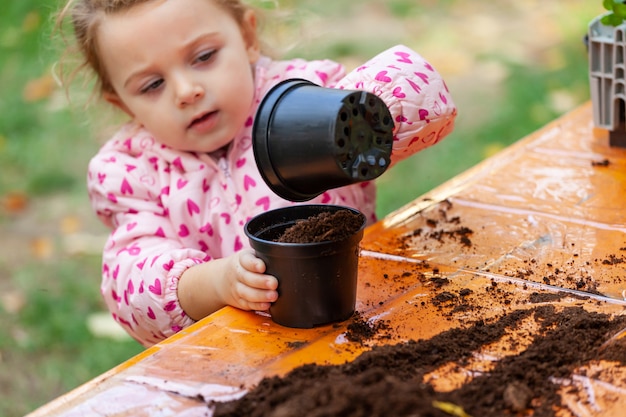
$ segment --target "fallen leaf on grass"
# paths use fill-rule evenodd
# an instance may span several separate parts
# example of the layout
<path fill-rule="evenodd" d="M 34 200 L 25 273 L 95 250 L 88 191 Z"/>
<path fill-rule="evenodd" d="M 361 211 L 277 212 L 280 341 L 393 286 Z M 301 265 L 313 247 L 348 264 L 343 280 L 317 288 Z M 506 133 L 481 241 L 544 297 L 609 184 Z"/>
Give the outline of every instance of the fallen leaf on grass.
<path fill-rule="evenodd" d="M 30 11 L 25 17 L 22 23 L 22 30 L 26 33 L 32 32 L 38 29 L 42 21 L 41 16 L 37 11 Z"/>
<path fill-rule="evenodd" d="M 71 255 L 94 255 L 101 254 L 103 248 L 104 248 L 106 240 L 106 235 L 97 235 L 85 233 L 71 233 L 73 234 L 68 234 L 63 237 L 63 248 L 65 253 Z"/>
<path fill-rule="evenodd" d="M 8 313 L 12 314 L 16 314 L 20 312 L 26 303 L 26 299 L 24 295 L 21 291 L 9 291 L 3 293 L 0 297 L 0 303 L 3 309 Z"/>
<path fill-rule="evenodd" d="M 65 235 L 69 235 L 71 234 L 78 233 L 81 229 L 81 220 L 77 216 L 72 215 L 66 216 L 62 218 L 60 225 L 61 233 Z"/>
<path fill-rule="evenodd" d="M 25 193 L 16 191 L 17 192 L 10 192 L 4 195 L 0 200 L 0 205 L 3 209 L 5 211 L 11 214 L 17 214 L 25 210 L 28 204 L 28 197 Z"/>
<path fill-rule="evenodd" d="M 131 338 L 125 330 L 116 322 L 114 320 L 109 313 L 103 312 L 90 314 L 87 318 L 87 327 L 89 331 L 94 337 L 107 338 L 120 341 L 125 340 L 130 340 Z"/>
<path fill-rule="evenodd" d="M 27 102 L 33 102 L 41 100 L 49 97 L 52 93 L 56 87 L 54 79 L 50 73 L 39 78 L 30 80 L 26 85 L 23 91 L 23 99 Z"/>
<path fill-rule="evenodd" d="M 42 260 L 47 259 L 51 259 L 54 253 L 54 245 L 52 241 L 49 237 L 39 237 L 32 240 L 30 246 L 32 254 L 38 259 Z"/>
<path fill-rule="evenodd" d="M 483 152 L 483 157 L 487 158 L 493 156 L 503 150 L 505 147 L 503 144 L 499 143 L 491 143 L 484 147 Z"/>

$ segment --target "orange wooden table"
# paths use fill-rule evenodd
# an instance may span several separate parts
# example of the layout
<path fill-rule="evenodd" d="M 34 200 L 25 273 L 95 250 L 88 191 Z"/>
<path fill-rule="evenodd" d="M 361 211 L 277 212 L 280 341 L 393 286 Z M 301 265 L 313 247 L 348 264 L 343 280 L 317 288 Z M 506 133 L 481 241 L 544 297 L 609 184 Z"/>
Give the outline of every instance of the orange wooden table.
<path fill-rule="evenodd" d="M 607 133 L 593 129 L 589 102 L 390 215 L 367 229 L 361 247 L 357 309 L 369 321 L 388 320 L 393 342 L 428 338 L 468 320 L 493 317 L 507 310 L 527 308 L 530 293 L 566 293 L 552 302 L 556 307 L 581 306 L 589 311 L 624 314 L 626 266 L 620 255 L 626 250 L 626 150 L 609 147 Z M 351 360 L 374 344 L 390 343 L 388 338 L 375 338 L 364 344 L 350 342 L 346 337 L 347 322 L 309 330 L 293 329 L 278 326 L 265 315 L 224 308 L 193 326 L 33 412 L 30 416 L 116 416 L 207 415 L 207 402 L 237 397 L 265 376 L 285 373 L 304 363 L 338 364 Z M 599 362 L 593 364 L 595 378 L 581 377 L 578 391 L 588 399 L 584 405 L 564 397 L 572 415 L 621 416 L 626 408 L 626 368 Z M 440 293 L 435 278 L 448 278 L 447 292 L 469 289 L 466 301 L 477 307 L 455 313 L 431 302 Z M 534 327 L 529 322 L 527 328 L 511 336 L 519 339 L 521 350 Z M 487 290 L 495 284 L 511 296 L 499 297 Z M 492 359 L 504 352 L 496 345 L 489 348 Z M 455 384 L 442 373 L 441 384 Z M 621 375 L 622 384 L 615 384 L 615 375 Z M 602 379 L 610 371 L 612 379 Z"/>

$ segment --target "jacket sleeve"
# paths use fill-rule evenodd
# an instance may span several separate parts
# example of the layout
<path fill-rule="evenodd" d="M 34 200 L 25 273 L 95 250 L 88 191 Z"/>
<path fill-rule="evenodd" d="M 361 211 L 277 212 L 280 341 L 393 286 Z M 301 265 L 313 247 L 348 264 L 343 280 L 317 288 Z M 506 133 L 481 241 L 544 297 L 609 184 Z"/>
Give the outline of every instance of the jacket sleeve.
<path fill-rule="evenodd" d="M 388 107 L 394 120 L 394 140 L 392 156 L 392 163 L 395 163 L 438 142 L 453 130 L 457 109 L 443 79 L 433 67 L 420 55 L 406 46 L 400 45 L 383 52 L 351 72 L 338 82 L 335 87 L 350 90 L 363 90 L 368 91 L 380 97 Z"/>
<path fill-rule="evenodd" d="M 193 320 L 185 315 L 178 302 L 177 293 L 178 280 L 184 271 L 191 266 L 204 261 L 207 255 L 201 251 L 184 248 L 177 238 L 177 233 L 159 202 L 159 191 L 155 185 L 145 181 L 145 172 L 151 168 L 137 163 L 137 159 L 121 152 L 108 151 L 100 153 L 90 161 L 88 175 L 88 190 L 92 206 L 104 224 L 112 229 L 103 252 L 101 292 L 105 302 L 115 320 L 133 337 L 145 346 L 149 346 L 192 324 Z"/>
<path fill-rule="evenodd" d="M 299 58 L 283 61 L 273 61 L 267 66 L 259 65 L 258 70 L 257 77 L 261 87 L 261 96 L 265 95 L 270 88 L 283 80 L 297 78 L 309 80 L 315 84 L 324 87 L 332 88 L 336 86 L 337 82 L 345 77 L 346 73 L 345 67 L 341 64 L 331 60 L 315 60 L 309 61 Z"/>

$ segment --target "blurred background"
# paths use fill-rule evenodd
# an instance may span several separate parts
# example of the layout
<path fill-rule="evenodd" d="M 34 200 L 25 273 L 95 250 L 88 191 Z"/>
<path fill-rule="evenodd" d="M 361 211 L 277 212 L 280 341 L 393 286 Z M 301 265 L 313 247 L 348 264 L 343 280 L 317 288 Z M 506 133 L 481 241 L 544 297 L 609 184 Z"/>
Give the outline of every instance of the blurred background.
<path fill-rule="evenodd" d="M 21 416 L 142 351 L 141 345 L 128 338 L 109 318 L 99 297 L 100 253 L 107 232 L 92 215 L 85 189 L 86 165 L 116 117 L 97 105 L 84 108 L 91 96 L 86 85 L 73 86 L 69 99 L 51 74 L 60 53 L 59 41 L 51 39 L 51 17 L 59 3 L 51 0 L 7 0 L 0 17 L 0 416 Z M 399 164 L 379 179 L 378 215 L 384 216 L 589 99 L 587 60 L 583 39 L 588 22 L 603 11 L 599 0 L 361 0 L 357 2 L 322 0 L 253 0 L 266 15 L 262 35 L 283 57 L 298 56 L 311 59 L 328 58 L 343 62 L 350 70 L 393 44 L 402 43 L 420 52 L 444 77 L 459 109 L 456 130 L 444 141 Z"/>

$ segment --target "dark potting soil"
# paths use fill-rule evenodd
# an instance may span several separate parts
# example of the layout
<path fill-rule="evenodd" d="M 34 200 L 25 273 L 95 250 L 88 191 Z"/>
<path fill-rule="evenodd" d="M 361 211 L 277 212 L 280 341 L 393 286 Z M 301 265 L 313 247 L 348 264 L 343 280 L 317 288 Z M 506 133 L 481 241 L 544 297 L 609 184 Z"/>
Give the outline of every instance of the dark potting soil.
<path fill-rule="evenodd" d="M 534 417 L 555 416 L 555 408 L 561 407 L 560 386 L 553 381 L 557 379 L 569 379 L 576 368 L 597 359 L 613 360 L 624 364 L 626 341 L 619 339 L 607 348 L 601 347 L 608 338 L 626 325 L 626 316 L 613 317 L 600 313 L 589 312 L 580 307 L 567 307 L 561 310 L 551 305 L 541 305 L 526 309 L 513 311 L 488 324 L 480 320 L 465 327 L 452 329 L 428 339 L 375 347 L 348 363 L 330 366 L 310 364 L 298 367 L 283 377 L 266 377 L 245 396 L 233 402 L 216 404 L 214 417 L 255 416 L 285 417 L 290 416 L 354 416 L 475 417 L 528 415 L 531 409 Z M 515 328 L 531 316 L 540 324 L 537 337 L 523 352 L 513 356 L 506 356 L 497 362 L 491 371 L 474 377 L 459 388 L 449 392 L 437 392 L 424 381 L 427 374 L 448 363 L 455 363 L 461 367 L 473 358 L 473 352 L 504 337 L 508 330 Z M 371 329 L 362 329 L 370 336 Z"/>
<path fill-rule="evenodd" d="M 214 417 L 250 416 L 254 417 L 321 416 L 370 417 L 394 416 L 431 417 L 482 417 L 525 416 L 542 417 L 555 416 L 558 409 L 564 407 L 560 394 L 578 395 L 576 390 L 568 387 L 578 369 L 600 360 L 611 361 L 626 365 L 626 336 L 606 345 L 606 341 L 626 326 L 626 317 L 587 311 L 580 306 L 560 307 L 549 303 L 576 296 L 568 292 L 547 293 L 531 292 L 526 301 L 528 307 L 507 311 L 493 320 L 468 322 L 430 338 L 393 344 L 391 325 L 383 320 L 372 325 L 357 311 L 346 328 L 346 340 L 366 347 L 368 340 L 387 340 L 389 344 L 375 346 L 352 361 L 339 365 L 308 364 L 294 369 L 285 376 L 265 377 L 243 397 L 233 402 L 215 404 Z M 409 240 L 419 237 L 424 241 L 440 242 L 444 239 L 455 240 L 466 250 L 472 249 L 472 230 L 462 226 L 459 218 L 446 215 L 452 204 L 446 201 L 437 219 L 428 219 L 426 228 L 417 230 L 399 241 L 399 247 L 415 245 Z M 482 373 L 468 374 L 463 384 L 448 392 L 437 391 L 429 383 L 431 373 L 445 368 L 463 375 L 463 368 L 471 365 L 476 353 L 498 342 L 510 353 L 494 363 L 491 369 Z M 429 281 L 437 293 L 431 301 L 444 315 L 474 307 L 464 299 L 471 296 L 472 290 L 465 288 L 455 292 L 445 290 L 450 280 L 439 276 L 436 267 Z M 530 319 L 538 326 L 532 330 L 533 339 L 523 346 L 510 335 L 516 331 L 526 333 L 525 326 Z M 506 300 L 510 295 L 494 282 L 485 291 L 498 294 Z M 609 262 L 618 263 L 624 257 L 608 257 Z M 589 399 L 580 397 L 582 404 Z"/>
<path fill-rule="evenodd" d="M 349 210 L 339 210 L 334 212 L 323 212 L 317 215 L 298 221 L 292 226 L 286 229 L 283 233 L 277 240 L 277 242 L 288 243 L 313 243 L 327 241 L 338 241 L 346 238 L 354 234 L 363 224 L 363 216 Z"/>

